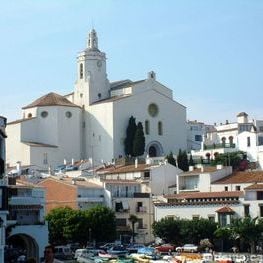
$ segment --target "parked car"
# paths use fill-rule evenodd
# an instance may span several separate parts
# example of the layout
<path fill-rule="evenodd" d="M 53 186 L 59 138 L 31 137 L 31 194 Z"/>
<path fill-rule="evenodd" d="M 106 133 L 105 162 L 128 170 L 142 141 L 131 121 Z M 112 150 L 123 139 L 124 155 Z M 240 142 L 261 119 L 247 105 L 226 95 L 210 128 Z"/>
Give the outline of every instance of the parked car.
<path fill-rule="evenodd" d="M 197 246 L 193 244 L 186 244 L 181 247 L 178 247 L 177 246 L 176 251 L 181 252 L 198 252 L 198 246 Z"/>
<path fill-rule="evenodd" d="M 68 259 L 72 259 L 72 252 L 70 248 L 71 247 L 65 246 L 55 246 L 55 250 L 54 248 L 55 253 L 53 254 L 55 254 L 55 258 L 64 260 Z"/>
<path fill-rule="evenodd" d="M 116 244 L 114 243 L 106 243 L 103 245 L 99 246 L 99 248 L 105 251 L 107 251 Z"/>
<path fill-rule="evenodd" d="M 77 249 L 74 254 L 74 259 L 77 259 L 79 257 L 87 257 L 90 253 L 89 254 L 88 249 L 84 248 L 85 249 L 81 248 L 83 249 Z"/>
<path fill-rule="evenodd" d="M 66 165 L 61 165 L 57 166 L 54 170 L 55 173 L 61 173 L 65 171 L 66 167 Z"/>
<path fill-rule="evenodd" d="M 171 252 L 175 251 L 175 246 L 171 244 L 161 244 L 163 245 L 156 246 L 155 249 L 160 252 Z"/>
<path fill-rule="evenodd" d="M 139 251 L 137 250 L 146 247 L 142 244 L 130 244 L 126 247 L 126 251 L 127 249 L 129 253 L 136 253 Z"/>
<path fill-rule="evenodd" d="M 67 165 L 65 168 L 66 171 L 73 171 L 78 170 L 78 166 L 72 165 Z"/>
<path fill-rule="evenodd" d="M 125 256 L 129 253 L 128 252 L 123 246 L 119 245 L 111 247 L 108 251 L 107 249 L 107 252 L 108 254 L 113 255 L 121 256 Z"/>

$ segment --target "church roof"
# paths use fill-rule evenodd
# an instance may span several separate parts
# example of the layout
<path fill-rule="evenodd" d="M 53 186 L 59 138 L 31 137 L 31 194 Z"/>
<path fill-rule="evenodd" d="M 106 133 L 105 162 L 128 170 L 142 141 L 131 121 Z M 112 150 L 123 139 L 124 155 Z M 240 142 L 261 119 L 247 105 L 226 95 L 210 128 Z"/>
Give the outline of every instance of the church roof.
<path fill-rule="evenodd" d="M 79 106 L 71 102 L 63 96 L 60 95 L 55 93 L 51 92 L 39 98 L 30 104 L 22 108 L 22 109 L 26 109 L 34 107 L 47 106 L 62 106 L 75 107 L 79 107 Z"/>
<path fill-rule="evenodd" d="M 92 105 L 100 104 L 103 103 L 112 102 L 123 99 L 131 96 L 129 95 L 122 95 L 120 96 L 115 96 L 108 98 L 97 101 L 91 104 Z"/>
<path fill-rule="evenodd" d="M 134 85 L 145 81 L 145 78 L 144 80 L 132 81 L 128 79 L 124 80 L 123 80 L 112 82 L 110 84 L 110 89 L 113 90 L 121 89 L 127 87 L 132 86 Z"/>

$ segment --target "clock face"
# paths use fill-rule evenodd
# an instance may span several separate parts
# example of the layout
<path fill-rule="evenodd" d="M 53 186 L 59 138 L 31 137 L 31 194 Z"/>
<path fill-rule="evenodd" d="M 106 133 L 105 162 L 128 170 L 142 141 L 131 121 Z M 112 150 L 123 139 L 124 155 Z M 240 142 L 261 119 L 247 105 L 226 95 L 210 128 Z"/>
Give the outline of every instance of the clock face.
<path fill-rule="evenodd" d="M 100 61 L 101 60 L 97 61 L 97 66 L 100 67 L 102 66 L 102 62 Z"/>

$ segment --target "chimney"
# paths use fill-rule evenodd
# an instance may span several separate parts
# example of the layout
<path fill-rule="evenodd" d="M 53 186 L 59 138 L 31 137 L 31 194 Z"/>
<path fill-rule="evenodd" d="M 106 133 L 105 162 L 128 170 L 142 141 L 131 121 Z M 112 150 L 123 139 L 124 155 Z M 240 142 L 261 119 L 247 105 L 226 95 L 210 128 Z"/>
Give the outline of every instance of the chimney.
<path fill-rule="evenodd" d="M 66 165 L 67 163 L 66 159 L 64 159 L 63 164 Z"/>
<path fill-rule="evenodd" d="M 21 163 L 19 160 L 16 164 L 17 175 L 19 175 L 17 176 L 21 175 Z"/>
<path fill-rule="evenodd" d="M 73 166 L 74 164 L 74 158 L 72 158 L 71 163 Z"/>
<path fill-rule="evenodd" d="M 218 164 L 217 166 L 216 164 L 216 169 L 219 170 L 223 169 L 223 165 L 222 164 Z"/>
<path fill-rule="evenodd" d="M 229 124 L 229 122 L 230 121 L 226 120 L 226 124 Z"/>
<path fill-rule="evenodd" d="M 189 166 L 189 171 L 193 171 L 194 170 L 194 166 Z"/>
<path fill-rule="evenodd" d="M 148 154 L 146 157 L 146 164 L 148 165 L 152 164 L 152 159 L 148 157 L 150 156 Z"/>
<path fill-rule="evenodd" d="M 154 79 L 155 81 L 156 77 L 156 73 L 154 71 L 150 71 L 149 73 L 148 71 L 148 79 Z"/>
<path fill-rule="evenodd" d="M 201 167 L 201 172 L 204 172 L 204 166 L 202 164 L 201 166 L 200 169 Z"/>
<path fill-rule="evenodd" d="M 135 168 L 138 168 L 138 158 L 136 158 L 135 161 Z"/>

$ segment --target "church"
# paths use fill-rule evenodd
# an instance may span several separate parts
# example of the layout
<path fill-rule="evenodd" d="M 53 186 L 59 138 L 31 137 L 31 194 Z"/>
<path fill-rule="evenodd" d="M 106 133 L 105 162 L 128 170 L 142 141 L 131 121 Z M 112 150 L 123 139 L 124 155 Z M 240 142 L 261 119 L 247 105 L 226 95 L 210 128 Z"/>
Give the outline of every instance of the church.
<path fill-rule="evenodd" d="M 141 122 L 143 126 L 145 138 L 145 156 L 155 157 L 167 155 L 171 151 L 176 154 L 180 149 L 186 149 L 186 107 L 174 100 L 172 90 L 163 85 L 156 80 L 156 75 L 153 71 L 148 73 L 146 79 L 134 81 L 128 79 L 112 82 L 108 81 L 106 67 L 106 54 L 99 50 L 97 33 L 93 28 L 88 36 L 86 48 L 77 55 L 77 71 L 74 91 L 66 95 L 61 95 L 51 92 L 39 98 L 22 108 L 22 119 L 12 121 L 7 124 L 6 132 L 8 137 L 6 143 L 6 161 L 9 166 L 14 166 L 18 161 L 23 165 L 34 165 L 44 168 L 53 167 L 68 162 L 89 159 L 95 164 L 103 162 L 110 162 L 114 159 L 125 156 L 124 145 L 128 123 L 131 116 L 136 119 L 136 123 Z"/>

